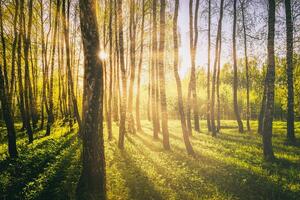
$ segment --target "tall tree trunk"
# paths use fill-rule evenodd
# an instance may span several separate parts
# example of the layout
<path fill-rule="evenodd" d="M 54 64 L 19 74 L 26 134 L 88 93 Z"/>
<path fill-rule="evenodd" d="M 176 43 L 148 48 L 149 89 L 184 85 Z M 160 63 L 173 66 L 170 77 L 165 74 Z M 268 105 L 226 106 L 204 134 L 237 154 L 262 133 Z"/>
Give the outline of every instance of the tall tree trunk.
<path fill-rule="evenodd" d="M 11 104 L 12 106 L 12 100 L 14 91 L 15 79 L 15 73 L 16 55 L 16 50 L 18 39 L 18 34 L 17 27 L 19 11 L 19 0 L 15 0 L 15 11 L 13 23 L 13 32 L 14 32 L 12 48 L 11 57 L 12 55 L 11 64 L 11 77 L 10 84 L 9 99 L 8 99 L 10 106 Z M 13 107 L 11 106 L 11 110 Z"/>
<path fill-rule="evenodd" d="M 36 101 L 33 95 L 33 94 L 30 75 L 29 68 L 29 52 L 31 45 L 31 38 L 33 11 L 33 4 L 32 0 L 29 0 L 28 5 L 28 24 L 26 25 L 25 21 L 24 12 L 23 15 L 24 19 L 23 20 L 23 25 L 24 29 L 23 38 L 24 47 L 23 48 L 24 52 L 25 72 L 25 89 L 26 87 L 25 94 L 25 107 L 29 116 L 30 118 L 31 116 L 33 128 L 35 128 L 37 124 L 38 120 L 38 117 L 36 107 Z M 26 28 L 27 26 L 27 32 L 26 30 L 25 26 Z"/>
<path fill-rule="evenodd" d="M 9 91 L 8 74 L 7 69 L 7 64 L 6 47 L 6 40 L 4 34 L 3 21 L 3 17 L 2 4 L 3 4 L 2 0 L 0 0 L 0 28 L 1 38 L 2 52 L 2 56 L 3 70 L 4 86 L 6 91 Z"/>
<path fill-rule="evenodd" d="M 191 73 L 190 84 L 189 84 L 191 95 L 188 95 L 188 110 L 192 109 L 191 108 L 191 104 L 193 106 L 194 122 L 194 126 L 195 130 L 199 132 L 200 130 L 199 118 L 198 109 L 196 83 L 196 63 L 195 63 L 197 47 L 198 37 L 198 18 L 199 0 L 196 0 L 195 10 L 194 15 L 194 21 L 193 18 L 193 0 L 190 0 L 189 7 L 189 16 L 190 22 L 189 20 L 190 34 L 190 44 L 191 64 Z M 188 111 L 188 115 L 190 115 L 190 111 Z M 190 99 L 192 96 L 192 100 Z"/>
<path fill-rule="evenodd" d="M 220 7 L 220 11 L 218 25 L 217 35 L 216 39 L 215 56 L 213 68 L 212 83 L 212 91 L 211 95 L 212 95 L 210 108 L 211 120 L 212 136 L 216 136 L 217 131 L 215 123 L 215 95 L 216 77 L 217 71 L 218 57 L 219 53 L 221 36 L 222 26 L 223 14 L 224 0 L 221 0 Z"/>
<path fill-rule="evenodd" d="M 136 104 L 136 117 L 137 131 L 142 132 L 142 130 L 140 118 L 140 94 L 141 76 L 142 66 L 143 58 L 144 40 L 144 30 L 145 12 L 145 0 L 142 0 L 142 14 L 141 31 L 141 35 L 140 58 L 138 68 L 137 87 Z"/>
<path fill-rule="evenodd" d="M 247 98 L 246 102 L 247 100 L 246 107 L 247 105 L 246 111 L 247 127 L 247 131 L 251 131 L 250 122 L 250 96 L 249 76 L 249 66 L 248 59 L 247 42 L 246 26 L 245 17 L 245 4 L 244 0 L 241 4 L 242 16 L 242 24 L 243 28 L 244 42 L 244 53 L 245 59 L 246 77 L 246 82 Z"/>
<path fill-rule="evenodd" d="M 287 46 L 286 53 L 287 67 L 286 71 L 287 77 L 288 99 L 287 98 L 288 103 L 287 108 L 287 139 L 291 142 L 295 142 L 294 121 L 294 91 L 293 70 L 293 23 L 292 19 L 291 2 L 290 0 L 285 0 L 286 25 L 286 42 Z"/>
<path fill-rule="evenodd" d="M 219 132 L 221 128 L 220 115 L 220 77 L 221 65 L 220 61 L 221 63 L 221 57 L 222 41 L 222 37 L 220 37 L 219 40 L 218 55 L 217 74 L 217 78 L 216 82 L 217 86 L 217 92 L 216 90 L 217 94 L 217 132 Z"/>
<path fill-rule="evenodd" d="M 198 35 L 198 16 L 199 4 L 200 0 L 196 0 L 195 10 L 194 17 L 194 42 L 192 54 L 192 70 L 191 75 L 192 85 L 191 83 L 193 94 L 192 92 L 193 98 L 193 107 L 194 121 L 194 125 L 195 131 L 200 132 L 199 113 L 198 108 L 197 89 L 197 85 L 196 87 L 197 82 L 196 69 L 196 55 L 197 51 Z"/>
<path fill-rule="evenodd" d="M 161 0 L 160 3 L 161 8 L 160 9 L 160 23 L 159 52 L 158 67 L 159 65 L 159 82 L 160 90 L 159 88 L 160 94 L 161 111 L 162 115 L 162 125 L 163 143 L 164 149 L 169 150 L 170 148 L 169 140 L 168 121 L 167 102 L 166 98 L 165 85 L 164 58 L 165 52 L 164 54 L 165 48 L 165 24 L 166 26 L 165 19 L 166 0 Z"/>
<path fill-rule="evenodd" d="M 152 96 L 151 98 L 152 87 L 151 80 L 152 72 L 151 68 L 152 69 L 152 37 L 153 32 L 150 31 L 149 36 L 149 52 L 148 69 L 148 93 L 147 98 L 148 96 L 147 105 L 147 117 L 149 122 L 151 122 L 151 117 L 152 115 L 150 105 L 151 107 Z M 152 14 L 150 14 L 150 22 L 149 27 L 151 31 L 152 29 L 152 24 L 153 26 Z"/>
<path fill-rule="evenodd" d="M 103 72 L 102 68 L 103 66 L 98 56 L 100 50 L 100 46 L 98 28 L 96 16 L 96 0 L 79 0 L 81 29 L 84 54 L 85 59 L 84 68 L 85 77 L 84 86 L 86 96 L 83 109 L 85 117 L 84 116 L 82 134 L 83 146 L 82 165 L 83 163 L 82 172 L 77 187 L 77 199 L 106 199 L 106 193 L 105 184 L 106 180 L 105 175 L 105 161 L 104 150 L 103 127 Z"/>
<path fill-rule="evenodd" d="M 6 125 L 7 130 L 8 146 L 8 151 L 11 158 L 14 158 L 18 156 L 18 154 L 16 144 L 16 132 L 14 126 L 14 122 L 13 117 L 11 114 L 11 109 L 10 105 L 8 101 L 7 91 L 5 91 L 5 86 L 4 77 L 2 71 L 2 66 L 0 66 L 0 99 L 2 110 L 3 117 Z"/>
<path fill-rule="evenodd" d="M 112 7 L 113 2 L 111 0 L 109 3 L 109 43 L 109 72 L 109 85 L 108 104 L 108 112 L 107 121 L 108 139 L 111 140 L 112 138 L 112 98 L 113 80 L 113 57 L 112 53 L 113 47 L 112 22 L 113 18 L 113 5 Z"/>
<path fill-rule="evenodd" d="M 135 134 L 136 132 L 134 119 L 133 114 L 133 93 L 135 76 L 135 72 L 136 68 L 135 64 L 136 58 L 135 54 L 136 42 L 136 31 L 135 12 L 135 0 L 130 0 L 130 25 L 129 29 L 130 39 L 130 80 L 129 85 L 128 104 L 128 132 Z"/>
<path fill-rule="evenodd" d="M 174 52 L 174 74 L 176 82 L 177 87 L 178 101 L 178 105 L 181 123 L 183 138 L 187 152 L 190 155 L 194 155 L 194 151 L 189 139 L 188 131 L 187 129 L 185 115 L 184 110 L 183 99 L 181 82 L 178 71 L 178 59 L 179 55 L 178 48 L 178 32 L 177 28 L 178 16 L 179 4 L 179 0 L 175 0 L 175 8 L 173 22 L 173 32 Z"/>
<path fill-rule="evenodd" d="M 29 99 L 27 91 L 26 91 L 28 88 L 25 89 L 25 94 L 23 90 L 22 75 L 21 69 L 22 65 L 21 59 L 22 55 L 21 50 L 22 45 L 21 44 L 22 40 L 21 39 L 22 37 L 24 41 L 24 31 L 23 27 L 25 26 L 24 19 L 24 0 L 21 0 L 20 3 L 20 17 L 19 24 L 20 22 L 19 33 L 19 37 L 18 62 L 18 70 L 19 82 L 19 86 L 20 100 L 21 106 L 23 110 L 24 116 L 25 126 L 27 131 L 29 142 L 30 143 L 34 142 L 33 141 L 33 135 L 32 128 L 30 122 Z M 26 75 L 27 73 L 27 77 L 29 73 L 28 71 L 26 72 L 26 65 L 25 68 L 25 87 L 27 82 L 28 85 L 28 81 L 26 81 Z"/>
<path fill-rule="evenodd" d="M 153 0 L 152 7 L 152 13 L 153 17 L 152 20 L 153 20 L 152 25 L 152 63 L 151 78 L 152 84 L 151 82 L 152 87 L 151 92 L 151 97 L 152 101 L 151 104 L 152 108 L 152 112 L 153 132 L 153 137 L 154 139 L 158 139 L 158 131 L 159 133 L 158 120 L 157 115 L 158 115 L 156 107 L 158 106 L 156 102 L 156 83 L 155 78 L 156 66 L 156 62 L 157 42 L 157 29 L 156 14 L 157 0 Z"/>
<path fill-rule="evenodd" d="M 126 129 L 125 123 L 126 121 L 126 116 L 127 96 L 127 80 L 125 64 L 124 57 L 124 50 L 123 31 L 123 21 L 122 0 L 118 0 L 118 14 L 117 19 L 118 17 L 119 39 L 119 47 L 120 59 L 120 63 L 122 82 L 122 91 L 121 102 L 120 113 L 121 111 L 120 118 L 119 136 L 119 140 L 118 144 L 119 148 L 123 149 L 124 147 L 124 140 Z"/>
<path fill-rule="evenodd" d="M 118 28 L 117 9 L 117 4 L 116 0 L 114 0 L 114 19 L 115 45 L 115 56 L 114 75 L 114 80 L 115 78 L 114 85 L 114 107 L 113 117 L 115 122 L 119 122 L 119 108 L 120 90 L 119 71 L 120 61 L 118 41 Z"/>
<path fill-rule="evenodd" d="M 41 34 L 40 32 L 41 36 L 42 54 L 41 53 L 42 59 L 41 58 L 42 64 L 42 89 L 41 106 L 41 119 L 40 130 L 43 129 L 44 125 L 44 108 L 46 96 L 46 85 L 45 68 L 45 54 L 44 56 L 45 50 L 44 26 L 43 11 L 43 0 L 41 0 L 39 1 L 40 7 L 40 18 L 41 28 L 40 26 Z"/>
<path fill-rule="evenodd" d="M 210 79 L 210 72 L 211 52 L 211 0 L 208 0 L 208 59 L 207 76 L 207 125 L 208 131 L 211 131 L 210 114 L 210 84 L 211 86 Z"/>
<path fill-rule="evenodd" d="M 60 0 L 57 0 L 56 5 L 56 12 L 55 17 L 53 34 L 52 43 L 52 48 L 51 67 L 50 65 L 51 70 L 49 86 L 49 91 L 48 89 L 49 95 L 48 93 L 49 109 L 47 123 L 46 136 L 50 135 L 50 130 L 52 125 L 54 121 L 53 106 L 53 82 L 54 70 L 55 54 L 57 38 L 56 39 L 57 33 L 58 21 L 58 17 L 60 6 Z"/>
<path fill-rule="evenodd" d="M 275 25 L 275 0 L 269 0 L 268 21 L 268 43 L 267 47 L 268 51 L 268 65 L 266 77 L 266 85 L 265 83 L 266 91 L 266 95 L 265 114 L 263 120 L 262 132 L 263 136 L 263 151 L 265 160 L 273 160 L 275 156 L 274 155 L 272 147 L 272 126 L 274 109 L 274 105 L 275 71 L 275 64 L 274 47 Z"/>
<path fill-rule="evenodd" d="M 58 54 L 57 52 L 58 58 L 57 57 L 58 63 L 58 99 L 59 109 L 62 119 L 64 116 L 63 108 L 62 97 L 62 79 L 62 65 L 61 58 L 63 53 L 62 48 L 62 44 L 63 40 L 62 38 L 62 34 L 59 34 L 58 39 Z M 58 25 L 59 32 L 63 31 L 62 30 L 60 25 Z"/>
<path fill-rule="evenodd" d="M 70 88 L 70 93 L 73 107 L 76 120 L 78 124 L 79 128 L 80 132 L 81 130 L 81 120 L 78 107 L 77 104 L 77 100 L 75 96 L 74 88 L 74 84 L 73 79 L 71 67 L 70 49 L 69 36 L 69 20 L 67 20 L 66 13 L 66 5 L 65 1 L 67 0 L 63 0 L 62 7 L 62 14 L 63 20 L 64 34 L 66 53 L 66 60 L 68 75 L 68 85 Z M 57 27 L 54 28 L 57 29 Z M 57 0 L 59 1 L 61 0 Z"/>
<path fill-rule="evenodd" d="M 238 125 L 239 131 L 241 134 L 243 131 L 243 124 L 241 120 L 240 114 L 238 106 L 237 92 L 238 86 L 237 67 L 236 42 L 236 24 L 237 18 L 236 14 L 237 0 L 234 0 L 234 5 L 233 24 L 233 33 L 232 37 L 233 43 L 233 71 L 234 75 L 233 84 L 233 101 L 234 111 Z"/>

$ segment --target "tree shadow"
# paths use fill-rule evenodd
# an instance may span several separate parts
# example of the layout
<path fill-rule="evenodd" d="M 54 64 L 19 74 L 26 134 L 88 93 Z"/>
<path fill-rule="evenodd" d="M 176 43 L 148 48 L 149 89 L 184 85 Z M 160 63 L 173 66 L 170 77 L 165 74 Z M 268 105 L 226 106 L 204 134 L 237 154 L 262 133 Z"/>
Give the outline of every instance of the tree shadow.
<path fill-rule="evenodd" d="M 122 176 L 125 181 L 125 183 L 129 190 L 129 199 L 134 199 L 138 200 L 145 199 L 162 200 L 164 199 L 162 195 L 161 195 L 159 191 L 157 191 L 153 183 L 142 170 L 135 162 L 131 155 L 128 153 L 126 149 L 122 150 L 121 150 L 116 147 L 113 151 L 114 157 L 119 159 L 119 161 L 115 163 L 117 164 L 118 169 Z"/>
<path fill-rule="evenodd" d="M 196 150 L 197 153 L 196 158 L 192 158 L 186 154 L 184 149 L 177 146 L 172 146 L 172 151 L 165 152 L 172 163 L 172 164 L 181 163 L 186 163 L 186 166 L 191 173 L 196 173 L 196 176 L 201 177 L 206 182 L 216 187 L 222 193 L 241 199 L 296 199 L 299 197 L 300 193 L 288 189 L 283 187 L 282 183 L 276 183 L 264 175 L 256 173 L 257 172 L 251 170 L 250 165 L 248 170 L 233 163 L 228 163 L 218 158 L 202 154 Z M 190 177 L 183 175 L 178 181 L 181 185 L 190 184 L 194 184 L 190 187 L 195 193 L 199 193 L 203 192 L 203 188 L 199 188 L 202 182 L 192 181 L 191 182 Z M 138 139 L 151 151 L 157 152 L 157 148 L 153 150 L 153 145 L 144 138 L 140 137 L 135 137 Z M 165 172 L 169 169 L 162 170 L 162 166 L 159 165 L 152 161 L 153 164 L 160 173 L 166 173 L 165 176 L 169 175 Z M 179 190 L 175 190 L 181 198 L 179 199 L 185 199 L 184 194 L 180 194 Z M 151 157 L 144 155 L 145 159 L 151 159 Z M 138 148 L 136 144 L 132 141 L 135 147 Z M 138 152 L 145 154 L 142 150 Z M 290 163 L 285 163 L 286 165 L 290 165 Z M 176 166 L 180 168 L 180 165 Z M 208 167 L 202 167 L 204 166 L 210 166 Z M 187 187 L 186 185 L 181 187 Z"/>
<path fill-rule="evenodd" d="M 144 145 L 148 147 L 152 151 L 156 152 L 160 152 L 165 151 L 162 146 L 162 140 L 160 138 L 155 140 L 153 140 L 152 136 L 150 140 L 150 136 L 145 134 L 145 136 L 149 137 L 149 139 L 146 139 L 142 137 L 143 136 L 136 134 L 138 135 L 134 135 L 134 137 L 140 139 L 140 141 L 142 141 Z M 134 143 L 131 137 L 127 137 L 127 139 L 129 142 Z"/>
<path fill-rule="evenodd" d="M 295 141 L 290 141 L 286 139 L 285 140 L 284 144 L 288 146 L 299 147 L 300 147 L 300 140 L 299 139 L 295 139 Z"/>
<path fill-rule="evenodd" d="M 60 160 L 53 164 L 55 168 L 55 172 L 52 173 L 52 176 L 46 178 L 45 187 L 38 196 L 37 199 L 41 199 L 45 200 L 49 199 L 70 199 L 71 194 L 68 192 L 64 186 L 64 180 L 66 180 L 69 172 L 69 169 L 72 164 L 73 158 L 75 154 L 78 147 L 78 145 L 74 145 L 69 149 L 67 150 L 66 154 L 64 154 Z M 79 179 L 80 173 L 77 174 L 73 172 L 73 176 L 76 176 L 78 180 Z M 71 187 L 70 183 L 67 187 Z"/>
<path fill-rule="evenodd" d="M 258 174 L 251 170 L 243 168 L 232 163 L 227 163 L 217 158 L 208 156 L 205 155 L 196 150 L 197 155 L 195 159 L 192 159 L 181 153 L 183 149 L 177 147 L 173 147 L 174 151 L 170 155 L 175 159 L 184 161 L 191 169 L 191 171 L 196 170 L 198 171 L 198 175 L 202 177 L 206 181 L 216 186 L 217 186 L 218 190 L 240 199 L 299 199 L 300 191 L 296 192 L 283 187 L 282 183 L 272 181 L 265 176 Z M 200 166 L 204 163 L 210 165 L 211 169 L 202 170 Z M 292 163 L 283 163 L 286 165 L 290 165 Z M 279 172 L 273 172 L 274 175 Z M 271 171 L 270 175 L 273 173 Z"/>
<path fill-rule="evenodd" d="M 19 199 L 23 196 L 22 191 L 25 186 L 33 180 L 38 177 L 38 175 L 44 172 L 47 167 L 56 160 L 56 156 L 60 154 L 62 150 L 68 147 L 75 139 L 76 135 L 67 135 L 69 136 L 62 141 L 55 141 L 52 139 L 45 140 L 38 144 L 32 148 L 25 148 L 20 151 L 21 152 L 18 158 L 13 160 L 9 159 L 4 160 L 0 162 L 0 173 L 5 171 L 10 174 L 11 180 L 9 186 L 5 190 L 7 193 L 9 199 Z"/>

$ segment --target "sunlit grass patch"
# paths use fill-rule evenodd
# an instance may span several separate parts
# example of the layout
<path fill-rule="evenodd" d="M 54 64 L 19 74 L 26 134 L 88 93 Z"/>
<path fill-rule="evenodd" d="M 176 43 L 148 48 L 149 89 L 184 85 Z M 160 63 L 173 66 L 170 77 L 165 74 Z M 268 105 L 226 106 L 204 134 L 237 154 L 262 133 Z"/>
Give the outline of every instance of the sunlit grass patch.
<path fill-rule="evenodd" d="M 121 150 L 117 147 L 118 139 L 118 126 L 113 124 L 113 141 L 107 141 L 107 129 L 104 130 L 106 163 L 107 187 L 108 199 L 116 200 L 139 199 L 185 199 L 189 200 L 204 199 L 300 199 L 300 148 L 296 145 L 287 145 L 285 138 L 285 122 L 274 122 L 273 148 L 277 159 L 274 163 L 265 163 L 262 157 L 262 143 L 261 136 L 256 133 L 257 122 L 251 122 L 252 132 L 239 133 L 235 121 L 222 121 L 222 128 L 217 137 L 213 137 L 207 130 L 205 121 L 201 121 L 201 133 L 194 132 L 190 139 L 196 153 L 195 157 L 189 156 L 186 152 L 182 137 L 180 121 L 170 119 L 169 126 L 171 150 L 167 151 L 163 149 L 161 132 L 158 140 L 153 140 L 152 123 L 147 121 L 142 122 L 143 132 L 139 132 L 135 135 L 127 134 L 125 138 L 125 149 Z M 0 159 L 0 192 L 11 199 L 75 199 L 75 190 L 81 170 L 80 151 L 81 142 L 77 137 L 77 125 L 72 129 L 58 121 L 53 127 L 50 136 L 44 137 L 45 131 L 41 131 L 35 134 L 36 139 L 33 144 L 27 144 L 26 134 L 18 139 L 20 158 L 11 161 L 5 156 Z M 296 137 L 300 136 L 298 129 Z M 299 123 L 295 123 L 298 128 Z M 0 148 L 6 144 L 2 144 Z"/>

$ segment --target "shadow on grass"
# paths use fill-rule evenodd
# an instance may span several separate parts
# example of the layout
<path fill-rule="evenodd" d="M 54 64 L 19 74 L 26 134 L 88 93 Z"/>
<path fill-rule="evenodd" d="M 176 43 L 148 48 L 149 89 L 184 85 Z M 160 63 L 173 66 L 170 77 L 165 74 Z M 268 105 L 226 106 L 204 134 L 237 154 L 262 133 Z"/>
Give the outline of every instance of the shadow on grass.
<path fill-rule="evenodd" d="M 0 172 L 7 172 L 11 181 L 8 186 L 0 186 L 1 191 L 8 195 L 7 198 L 10 199 L 19 199 L 23 196 L 22 194 L 22 190 L 27 184 L 35 179 L 39 174 L 43 173 L 48 166 L 56 160 L 56 156 L 60 154 L 62 150 L 68 147 L 75 139 L 76 135 L 69 135 L 70 133 L 61 136 L 62 140 L 55 141 L 52 139 L 45 140 L 38 144 L 33 148 L 22 149 L 20 156 L 16 159 L 12 160 L 10 159 L 4 160 L 0 162 Z"/>
<path fill-rule="evenodd" d="M 298 192 L 289 190 L 288 188 L 284 188 L 282 183 L 272 181 L 266 176 L 258 174 L 250 169 L 242 168 L 233 163 L 225 163 L 224 161 L 217 158 L 202 154 L 196 150 L 197 154 L 196 159 L 187 156 L 184 149 L 173 145 L 172 147 L 172 151 L 166 152 L 169 162 L 176 164 L 179 162 L 186 163 L 186 166 L 191 173 L 196 173 L 196 176 L 201 177 L 205 182 L 209 183 L 217 188 L 219 192 L 223 193 L 230 197 L 236 197 L 240 199 L 297 199 L 300 195 L 299 190 Z M 189 184 L 193 184 L 192 186 L 188 187 L 196 193 L 203 192 L 203 190 L 197 186 L 201 185 L 201 182 L 190 181 L 189 173 L 180 177 L 175 181 L 179 181 L 186 188 Z M 151 151 L 155 152 L 159 151 L 163 152 L 163 150 L 153 146 L 153 143 L 148 141 L 152 141 L 137 135 L 136 138 Z M 294 165 L 285 161 L 279 161 L 281 170 L 288 166 Z M 168 169 L 161 170 L 162 167 L 152 162 L 157 169 L 157 171 L 165 173 Z M 145 155 L 145 159 L 151 159 L 150 156 Z M 134 141 L 130 141 L 134 144 L 135 148 L 138 148 Z M 202 167 L 205 165 L 210 167 Z M 176 168 L 181 166 L 179 164 Z M 293 167 L 299 166 L 297 164 Z M 150 136 L 146 135 L 144 136 L 148 137 Z M 168 174 L 164 175 L 168 177 Z"/>
<path fill-rule="evenodd" d="M 129 153 L 124 149 L 125 150 L 120 150 L 115 146 L 114 150 L 113 151 L 114 157 L 118 159 L 117 165 L 118 169 L 122 176 L 125 181 L 125 183 L 129 190 L 129 199 L 135 200 L 148 199 L 158 200 L 162 200 L 164 199 L 162 195 L 155 189 L 154 185 L 144 173 L 139 166 L 137 166 L 135 162 Z"/>
<path fill-rule="evenodd" d="M 46 178 L 45 183 L 45 187 L 38 196 L 37 199 L 45 200 L 50 199 L 70 199 L 71 193 L 67 192 L 65 187 L 64 186 L 64 181 L 68 178 L 67 176 L 72 172 L 72 176 L 76 176 L 78 180 L 81 173 L 77 173 L 73 171 L 69 171 L 69 169 L 72 164 L 73 159 L 75 154 L 76 154 L 76 149 L 78 148 L 78 144 L 75 144 L 69 149 L 67 151 L 63 156 L 62 154 L 62 159 L 59 160 L 55 163 L 52 165 L 56 165 L 55 168 L 55 172 L 53 172 L 52 176 Z M 72 183 L 69 183 L 70 188 Z"/>
<path fill-rule="evenodd" d="M 143 142 L 143 144 L 146 146 L 152 151 L 156 152 L 160 152 L 164 151 L 163 147 L 162 146 L 162 141 L 159 137 L 159 139 L 153 139 L 153 137 L 149 138 L 150 139 L 145 139 L 140 135 L 137 134 L 132 136 L 138 138 Z M 131 137 L 126 137 L 126 138 L 129 142 L 133 143 L 133 141 Z M 146 135 L 148 136 L 149 135 L 145 134 Z"/>

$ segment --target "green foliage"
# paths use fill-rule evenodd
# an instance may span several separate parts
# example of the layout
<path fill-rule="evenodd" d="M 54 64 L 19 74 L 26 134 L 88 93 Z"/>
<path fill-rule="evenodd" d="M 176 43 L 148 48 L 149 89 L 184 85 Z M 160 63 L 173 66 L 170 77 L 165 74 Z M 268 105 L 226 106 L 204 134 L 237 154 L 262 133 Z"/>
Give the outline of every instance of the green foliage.
<path fill-rule="evenodd" d="M 299 146 L 285 145 L 285 138 L 286 126 L 284 122 L 274 122 L 274 130 L 273 145 L 277 160 L 273 163 L 265 163 L 262 158 L 262 146 L 261 138 L 255 131 L 239 135 L 235 121 L 222 121 L 222 127 L 221 134 L 215 138 L 211 137 L 203 127 L 200 134 L 195 133 L 191 140 L 196 154 L 194 158 L 187 155 L 182 139 L 181 129 L 179 121 L 169 121 L 170 133 L 171 151 L 165 151 L 162 146 L 162 140 L 152 140 L 152 128 L 151 123 L 144 121 L 142 123 L 144 132 L 126 136 L 125 150 L 119 150 L 117 146 L 118 127 L 114 125 L 113 129 L 114 137 L 112 141 L 105 141 L 107 181 L 107 189 L 108 199 L 227 199 L 299 199 L 300 191 L 300 161 L 299 157 L 300 151 Z M 5 156 L 0 159 L 0 193 L 10 199 L 74 199 L 75 189 L 81 171 L 80 152 L 80 142 L 77 138 L 77 128 L 71 129 L 59 123 L 55 123 L 51 136 L 43 138 L 44 130 L 36 134 L 37 140 L 31 145 L 27 145 L 24 138 L 19 139 L 20 157 L 14 160 L 8 160 Z M 300 138 L 300 123 L 296 123 L 296 136 Z M 251 121 L 251 125 L 254 131 L 258 123 Z M 201 126 L 205 127 L 205 121 L 201 121 Z"/>

